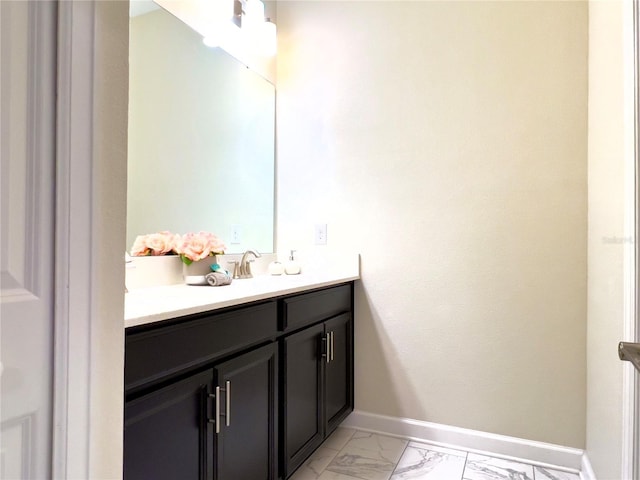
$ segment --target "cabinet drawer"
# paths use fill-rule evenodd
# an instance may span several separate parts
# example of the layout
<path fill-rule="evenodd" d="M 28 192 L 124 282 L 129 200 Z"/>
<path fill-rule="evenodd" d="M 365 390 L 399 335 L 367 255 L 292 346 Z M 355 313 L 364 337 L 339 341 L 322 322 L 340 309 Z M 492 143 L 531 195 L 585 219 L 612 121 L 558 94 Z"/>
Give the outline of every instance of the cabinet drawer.
<path fill-rule="evenodd" d="M 133 389 L 167 376 L 231 353 L 273 337 L 277 334 L 277 307 L 275 301 L 224 313 L 208 315 L 181 323 L 144 332 L 127 335 L 125 342 L 125 390 L 129 391 Z"/>
<path fill-rule="evenodd" d="M 283 317 L 282 321 L 281 330 L 285 331 L 289 331 L 312 324 L 351 310 L 352 302 L 352 285 L 348 284 L 329 288 L 320 291 L 298 295 L 284 299 Z"/>

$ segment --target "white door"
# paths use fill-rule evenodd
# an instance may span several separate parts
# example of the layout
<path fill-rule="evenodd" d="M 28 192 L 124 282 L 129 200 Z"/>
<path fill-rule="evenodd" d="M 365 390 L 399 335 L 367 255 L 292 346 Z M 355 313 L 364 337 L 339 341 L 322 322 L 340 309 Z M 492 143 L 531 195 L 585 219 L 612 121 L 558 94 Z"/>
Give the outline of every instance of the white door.
<path fill-rule="evenodd" d="M 51 479 L 54 289 L 55 135 L 56 2 L 52 1 L 27 2 L 1 0 L 0 5 L 0 190 L 0 357 L 2 371 L 0 381 L 0 479 Z"/>

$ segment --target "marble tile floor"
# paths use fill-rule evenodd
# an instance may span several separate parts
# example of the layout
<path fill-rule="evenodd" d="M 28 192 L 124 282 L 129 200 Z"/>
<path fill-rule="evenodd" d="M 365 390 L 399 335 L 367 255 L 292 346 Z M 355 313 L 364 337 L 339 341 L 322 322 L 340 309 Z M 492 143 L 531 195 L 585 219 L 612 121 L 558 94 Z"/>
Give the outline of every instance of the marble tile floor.
<path fill-rule="evenodd" d="M 409 479 L 432 480 L 581 480 L 578 474 L 526 464 L 465 451 L 409 441 L 404 439 L 339 427 L 323 444 L 292 476 L 289 480 L 402 480 Z"/>

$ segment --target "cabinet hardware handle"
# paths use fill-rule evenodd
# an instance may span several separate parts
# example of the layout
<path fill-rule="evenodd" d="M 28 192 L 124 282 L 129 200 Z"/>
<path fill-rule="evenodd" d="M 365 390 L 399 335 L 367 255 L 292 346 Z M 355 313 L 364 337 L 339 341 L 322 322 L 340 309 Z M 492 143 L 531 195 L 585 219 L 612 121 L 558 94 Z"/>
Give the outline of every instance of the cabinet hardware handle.
<path fill-rule="evenodd" d="M 219 386 L 215 386 L 215 394 L 209 394 L 209 398 L 215 398 L 215 418 L 207 420 L 210 423 L 215 423 L 215 430 L 216 434 L 220 433 L 220 417 L 223 416 L 225 417 L 225 423 L 227 427 L 230 426 L 230 406 L 231 396 L 230 381 L 226 381 L 224 389 Z M 225 413 L 220 413 L 220 392 L 225 392 Z"/>
<path fill-rule="evenodd" d="M 320 356 L 325 357 L 327 363 L 331 362 L 330 361 L 330 344 L 329 333 L 328 333 L 324 335 L 323 335 L 322 339 L 323 345 L 323 352 Z"/>
<path fill-rule="evenodd" d="M 230 426 L 230 416 L 231 404 L 231 396 L 230 381 L 226 381 L 226 385 L 225 392 L 226 394 L 225 417 L 226 427 Z"/>
<path fill-rule="evenodd" d="M 330 337 L 330 361 L 333 361 L 334 359 L 334 332 L 332 331 L 329 333 Z"/>
<path fill-rule="evenodd" d="M 326 353 L 327 351 L 326 359 L 326 363 L 329 363 L 331 360 L 331 344 L 330 333 L 326 333 Z"/>
<path fill-rule="evenodd" d="M 215 412 L 214 419 L 208 419 L 208 423 L 215 423 L 215 432 L 216 434 L 220 433 L 220 387 L 216 385 L 215 390 L 215 394 L 209 394 L 209 398 L 215 398 Z"/>

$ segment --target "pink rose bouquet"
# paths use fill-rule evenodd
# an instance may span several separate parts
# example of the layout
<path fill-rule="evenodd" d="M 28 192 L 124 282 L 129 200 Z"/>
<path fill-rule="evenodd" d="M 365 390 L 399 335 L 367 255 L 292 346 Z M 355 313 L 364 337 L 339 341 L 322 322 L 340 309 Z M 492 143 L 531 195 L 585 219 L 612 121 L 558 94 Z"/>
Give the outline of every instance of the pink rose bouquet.
<path fill-rule="evenodd" d="M 131 256 L 157 256 L 176 253 L 177 245 L 180 239 L 179 235 L 174 234 L 168 231 L 164 231 L 162 232 L 137 236 L 131 249 Z"/>
<path fill-rule="evenodd" d="M 222 241 L 214 234 L 206 232 L 200 232 L 198 233 L 188 233 L 182 236 L 177 245 L 176 252 L 180 255 L 181 259 L 186 265 L 190 265 L 192 262 L 197 261 L 216 254 L 223 254 L 226 247 Z"/>

